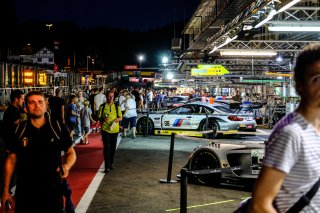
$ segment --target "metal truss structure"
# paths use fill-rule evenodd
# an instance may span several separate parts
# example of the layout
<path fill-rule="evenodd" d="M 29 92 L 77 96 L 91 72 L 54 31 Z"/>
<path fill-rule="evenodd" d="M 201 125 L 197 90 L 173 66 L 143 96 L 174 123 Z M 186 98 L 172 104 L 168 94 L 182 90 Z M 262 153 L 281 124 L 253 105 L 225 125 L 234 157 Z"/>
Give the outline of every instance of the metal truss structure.
<path fill-rule="evenodd" d="M 189 35 L 189 48 L 178 53 L 179 57 L 174 58 L 171 65 L 167 65 L 167 70 L 179 72 L 188 72 L 199 63 L 209 63 L 220 64 L 224 66 L 233 74 L 243 75 L 254 74 L 258 75 L 262 72 L 267 71 L 274 71 L 285 72 L 291 70 L 296 56 L 302 48 L 311 43 L 318 42 L 320 38 L 320 30 L 316 31 L 299 31 L 295 29 L 291 31 L 273 31 L 271 27 L 285 27 L 296 26 L 297 28 L 303 26 L 311 27 L 316 26 L 320 27 L 320 0 L 253 0 L 203 0 L 186 26 L 183 33 Z M 247 50 L 256 51 L 271 50 L 277 53 L 273 57 L 239 56 L 221 56 L 222 51 L 231 51 L 232 50 L 242 51 Z M 280 55 L 282 59 L 282 62 L 276 60 Z"/>

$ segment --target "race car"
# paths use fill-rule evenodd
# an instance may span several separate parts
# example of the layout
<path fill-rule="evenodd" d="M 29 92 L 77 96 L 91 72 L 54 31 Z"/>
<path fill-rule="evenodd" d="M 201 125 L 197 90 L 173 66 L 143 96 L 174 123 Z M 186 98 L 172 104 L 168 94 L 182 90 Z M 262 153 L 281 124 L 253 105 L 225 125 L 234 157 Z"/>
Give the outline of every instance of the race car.
<path fill-rule="evenodd" d="M 235 185 L 239 185 L 247 187 L 251 187 L 258 176 L 261 168 L 260 166 L 264 155 L 264 142 L 240 142 L 220 143 L 212 142 L 207 145 L 200 145 L 193 151 L 184 167 L 190 170 L 207 170 L 216 169 L 217 173 L 197 174 L 191 175 L 191 181 L 203 185 L 220 185 L 221 183 Z"/>
<path fill-rule="evenodd" d="M 194 102 L 172 109 L 173 110 L 151 112 L 148 114 L 144 113 L 138 115 L 136 129 L 138 133 L 147 134 L 153 134 L 170 135 L 172 132 L 189 134 L 187 135 L 191 136 L 212 138 L 216 138 L 219 134 L 230 133 L 235 134 L 240 131 L 255 132 L 256 130 L 256 121 L 251 115 L 245 114 L 234 114 L 232 111 L 217 104 L 212 104 L 200 102 Z M 198 131 L 213 130 L 213 132 L 206 135 Z"/>
<path fill-rule="evenodd" d="M 180 106 L 181 106 L 187 102 L 189 98 L 188 96 L 176 96 L 172 97 L 168 97 L 167 100 L 164 101 L 163 104 L 164 107 L 170 109 Z"/>

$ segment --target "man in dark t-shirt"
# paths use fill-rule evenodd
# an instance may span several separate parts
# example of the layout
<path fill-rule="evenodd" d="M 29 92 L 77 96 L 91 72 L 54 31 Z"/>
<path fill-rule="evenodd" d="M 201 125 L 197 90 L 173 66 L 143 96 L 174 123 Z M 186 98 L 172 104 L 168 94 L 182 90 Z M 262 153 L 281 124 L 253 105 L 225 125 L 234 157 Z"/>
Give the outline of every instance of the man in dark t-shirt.
<path fill-rule="evenodd" d="M 24 113 L 23 109 L 24 99 L 24 93 L 20 90 L 15 90 L 11 92 L 10 97 L 10 103 L 6 110 L 5 110 L 3 118 L 3 133 L 7 133 L 11 131 L 14 131 L 17 125 L 21 122 L 22 118 L 22 114 Z M 6 139 L 7 134 L 3 134 L 4 139 L 8 141 L 11 140 L 8 138 Z"/>
<path fill-rule="evenodd" d="M 65 105 L 65 101 L 62 97 L 62 90 L 59 88 L 57 88 L 55 92 L 56 94 L 56 96 L 51 97 L 48 99 L 50 111 L 51 117 L 53 120 L 57 120 L 63 123 L 65 123 L 64 121 L 64 117 L 65 111 L 64 113 Z"/>
<path fill-rule="evenodd" d="M 97 88 L 93 88 L 92 91 L 92 92 L 89 96 L 90 107 L 92 111 L 93 117 L 93 119 L 97 119 L 95 111 L 96 111 L 94 107 L 94 98 L 97 92 Z"/>
<path fill-rule="evenodd" d="M 26 102 L 28 114 L 28 121 L 23 121 L 20 125 L 25 129 L 17 134 L 11 133 L 12 143 L 6 144 L 6 148 L 8 155 L 5 164 L 5 180 L 1 200 L 2 206 L 12 198 L 9 191 L 10 180 L 13 170 L 17 168 L 17 181 L 15 197 L 16 197 L 15 208 L 15 213 L 28 212 L 42 212 L 51 213 L 64 212 L 62 188 L 61 181 L 68 176 L 70 170 L 74 164 L 76 159 L 76 155 L 73 147 L 73 143 L 65 126 L 58 124 L 60 131 L 52 128 L 54 120 L 51 122 L 49 116 L 46 116 L 46 109 L 44 95 L 39 91 L 31 91 L 26 96 Z M 62 150 L 64 154 L 63 160 L 61 157 Z"/>
<path fill-rule="evenodd" d="M 3 121 L 1 132 L 1 138 L 3 139 L 2 143 L 4 142 L 5 145 L 13 143 L 12 142 L 12 138 L 9 133 L 14 132 L 17 126 L 22 120 L 26 116 L 22 116 L 24 113 L 23 109 L 24 101 L 24 93 L 20 90 L 16 89 L 18 90 L 13 90 L 10 95 L 10 103 L 4 112 Z M 3 172 L 4 160 L 7 155 L 7 154 L 4 149 L 0 149 L 0 160 L 1 158 L 0 167 L 0 181 L 1 187 L 3 184 L 3 177 L 4 179 Z M 10 188 L 14 186 L 16 181 L 15 180 L 16 175 L 14 172 Z"/>
<path fill-rule="evenodd" d="M 135 101 L 137 105 L 137 109 L 138 107 L 138 105 L 140 101 L 140 97 L 138 89 L 138 87 L 136 87 L 132 90 L 131 94 L 135 97 Z"/>

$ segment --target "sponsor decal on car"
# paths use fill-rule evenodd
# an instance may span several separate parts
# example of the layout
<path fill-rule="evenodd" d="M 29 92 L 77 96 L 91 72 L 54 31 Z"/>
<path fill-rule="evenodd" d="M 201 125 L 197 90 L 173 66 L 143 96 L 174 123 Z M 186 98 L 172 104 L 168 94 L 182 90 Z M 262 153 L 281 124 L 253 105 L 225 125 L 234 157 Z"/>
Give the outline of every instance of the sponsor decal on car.
<path fill-rule="evenodd" d="M 180 127 L 182 124 L 184 120 L 185 119 L 175 119 L 174 124 L 173 122 L 173 127 Z"/>

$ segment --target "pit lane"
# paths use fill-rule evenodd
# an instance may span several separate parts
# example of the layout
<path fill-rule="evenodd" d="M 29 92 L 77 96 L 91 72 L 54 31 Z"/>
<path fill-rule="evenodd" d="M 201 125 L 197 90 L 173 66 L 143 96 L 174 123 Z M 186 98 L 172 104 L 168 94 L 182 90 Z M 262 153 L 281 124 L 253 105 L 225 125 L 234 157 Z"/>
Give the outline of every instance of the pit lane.
<path fill-rule="evenodd" d="M 171 184 L 165 183 L 160 183 L 160 179 L 167 178 L 168 168 L 168 161 L 170 145 L 170 136 L 143 136 L 139 135 L 135 140 L 129 137 L 122 139 L 115 157 L 115 165 L 116 169 L 111 171 L 111 173 L 104 177 L 87 211 L 89 212 L 180 212 L 180 182 Z M 197 185 L 189 183 L 187 200 L 188 212 L 233 212 L 237 207 L 239 203 L 243 199 L 250 196 L 250 191 L 240 186 L 222 185 L 217 187 Z M 195 141 L 177 138 L 175 142 L 171 178 L 175 180 L 176 176 L 187 161 L 189 156 L 193 149 L 199 145 L 206 143 L 195 138 Z M 243 141 L 247 140 L 260 142 L 262 136 L 242 136 L 240 139 L 233 136 L 224 136 L 220 141 Z M 262 131 L 270 132 L 272 130 L 266 129 L 262 129 Z"/>

